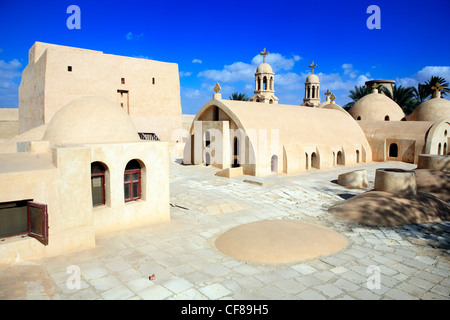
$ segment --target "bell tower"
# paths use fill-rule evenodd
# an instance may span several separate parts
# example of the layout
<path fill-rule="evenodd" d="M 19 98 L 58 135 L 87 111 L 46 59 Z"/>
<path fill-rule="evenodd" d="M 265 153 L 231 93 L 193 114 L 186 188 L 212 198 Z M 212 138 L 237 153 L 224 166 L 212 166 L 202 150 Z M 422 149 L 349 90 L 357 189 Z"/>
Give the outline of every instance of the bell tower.
<path fill-rule="evenodd" d="M 311 73 L 307 78 L 305 84 L 305 96 L 303 104 L 302 103 L 303 106 L 316 107 L 320 104 L 320 82 L 318 76 L 314 74 L 314 68 L 318 66 L 313 61 L 309 66 L 311 69 Z"/>
<path fill-rule="evenodd" d="M 255 75 L 255 88 L 254 95 L 250 99 L 250 101 L 255 102 L 260 102 L 264 103 L 277 104 L 279 99 L 273 94 L 275 93 L 274 86 L 274 73 L 270 65 L 264 61 L 269 52 L 266 52 L 266 48 L 259 54 L 263 56 L 263 63 L 258 66 Z"/>

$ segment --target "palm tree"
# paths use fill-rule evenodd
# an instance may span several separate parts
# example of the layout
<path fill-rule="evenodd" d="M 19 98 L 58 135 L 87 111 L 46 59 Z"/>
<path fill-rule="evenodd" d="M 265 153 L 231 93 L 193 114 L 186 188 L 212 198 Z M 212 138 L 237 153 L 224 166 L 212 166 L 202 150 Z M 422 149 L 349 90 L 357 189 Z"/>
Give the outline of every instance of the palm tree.
<path fill-rule="evenodd" d="M 425 101 L 430 97 L 430 93 L 427 86 L 423 84 L 419 83 L 418 84 L 417 88 L 413 88 L 413 95 L 417 102 L 417 105 Z"/>
<path fill-rule="evenodd" d="M 240 93 L 234 92 L 236 93 L 232 93 L 232 94 L 229 98 L 229 100 L 236 100 L 245 101 L 249 101 L 249 97 L 245 94 L 244 93 Z"/>
<path fill-rule="evenodd" d="M 434 85 L 435 87 L 437 83 L 440 83 L 438 84 L 444 88 L 441 91 L 441 96 L 446 96 L 447 93 L 450 93 L 449 83 L 445 80 L 445 78 L 438 76 L 432 76 L 429 81 L 425 82 L 425 85 L 424 85 L 431 96 L 433 96 L 434 91 L 432 88 Z"/>
<path fill-rule="evenodd" d="M 414 95 L 414 87 L 406 87 L 394 85 L 392 87 L 392 92 L 385 87 L 381 85 L 380 87 L 380 91 L 393 100 L 399 105 L 406 114 L 410 114 L 414 109 L 417 105 L 417 101 Z"/>
<path fill-rule="evenodd" d="M 350 91 L 349 99 L 350 97 L 353 101 L 346 104 L 343 108 L 348 111 L 353 105 L 354 103 L 366 95 L 372 93 L 372 89 L 366 86 L 355 86 L 355 89 Z"/>

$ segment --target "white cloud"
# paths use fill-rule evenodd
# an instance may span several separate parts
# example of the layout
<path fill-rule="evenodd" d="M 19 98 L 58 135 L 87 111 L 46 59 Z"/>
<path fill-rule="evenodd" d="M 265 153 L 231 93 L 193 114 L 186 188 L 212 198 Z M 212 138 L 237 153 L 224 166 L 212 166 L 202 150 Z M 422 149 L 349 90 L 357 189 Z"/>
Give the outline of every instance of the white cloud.
<path fill-rule="evenodd" d="M 199 77 L 204 77 L 211 80 L 219 82 L 228 83 L 240 81 L 251 81 L 254 75 L 255 69 L 252 65 L 241 62 L 236 62 L 232 64 L 224 66 L 224 69 L 220 70 L 207 70 L 203 71 L 198 74 Z"/>
<path fill-rule="evenodd" d="M 418 71 L 415 77 L 419 82 L 423 82 L 427 81 L 433 76 L 439 76 L 444 78 L 448 81 L 450 81 L 450 66 L 427 66 L 422 69 Z"/>
<path fill-rule="evenodd" d="M 138 34 L 133 34 L 132 32 L 128 32 L 125 37 L 126 37 L 127 40 L 130 40 L 142 38 L 144 35 L 144 33 Z"/>
<path fill-rule="evenodd" d="M 202 60 L 198 59 L 194 59 L 193 58 L 192 63 L 202 64 Z"/>
<path fill-rule="evenodd" d="M 284 70 L 287 71 L 292 69 L 295 63 L 301 59 L 298 55 L 293 55 L 293 57 L 291 58 L 287 58 L 282 55 L 278 53 L 271 53 L 266 56 L 266 57 L 265 61 L 269 64 L 270 64 L 274 72 L 276 72 L 280 70 Z M 252 59 L 252 63 L 255 67 L 263 62 L 263 58 L 262 56 L 258 54 Z"/>
<path fill-rule="evenodd" d="M 445 78 L 449 83 L 450 79 L 450 66 L 426 66 L 410 77 L 396 78 L 396 84 L 401 85 L 405 87 L 411 87 L 409 86 L 416 87 L 420 83 L 424 83 L 427 81 L 429 81 L 432 76 L 437 76 Z"/>
<path fill-rule="evenodd" d="M 186 77 L 191 75 L 192 73 L 193 72 L 188 72 L 180 71 L 179 73 L 180 77 Z"/>
<path fill-rule="evenodd" d="M 151 60 L 151 58 L 147 56 L 143 55 L 138 55 L 136 56 L 136 55 L 132 57 L 143 59 L 146 59 Z"/>
<path fill-rule="evenodd" d="M 15 79 L 21 76 L 21 72 L 22 64 L 16 59 L 6 62 L 4 60 L 0 60 L 0 107 L 7 107 L 9 108 L 14 107 L 18 107 L 18 91 L 19 85 L 13 81 Z"/>

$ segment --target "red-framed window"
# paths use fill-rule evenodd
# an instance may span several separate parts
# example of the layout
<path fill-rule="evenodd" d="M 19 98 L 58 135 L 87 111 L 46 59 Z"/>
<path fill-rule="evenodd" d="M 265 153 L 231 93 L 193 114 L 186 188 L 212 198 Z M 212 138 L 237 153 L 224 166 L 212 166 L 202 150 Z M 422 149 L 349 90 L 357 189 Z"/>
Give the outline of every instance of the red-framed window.
<path fill-rule="evenodd" d="M 28 232 L 28 236 L 33 237 L 37 239 L 46 245 L 48 242 L 48 216 L 47 205 L 31 201 L 27 201 L 27 218 Z"/>
<path fill-rule="evenodd" d="M 106 168 L 102 163 L 98 162 L 93 162 L 91 165 L 91 186 L 92 198 L 93 206 L 98 206 L 105 205 L 106 201 L 105 190 L 105 176 Z"/>
<path fill-rule="evenodd" d="M 141 166 L 137 160 L 131 160 L 127 165 L 124 174 L 124 194 L 125 202 L 133 201 L 141 198 Z"/>

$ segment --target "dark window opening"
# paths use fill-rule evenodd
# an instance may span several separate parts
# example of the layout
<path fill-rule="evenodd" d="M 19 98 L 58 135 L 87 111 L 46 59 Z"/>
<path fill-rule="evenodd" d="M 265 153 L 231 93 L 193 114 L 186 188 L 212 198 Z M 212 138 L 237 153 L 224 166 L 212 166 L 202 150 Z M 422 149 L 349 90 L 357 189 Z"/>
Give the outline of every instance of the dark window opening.
<path fill-rule="evenodd" d="M 146 133 L 140 132 L 138 133 L 141 140 L 160 141 L 159 137 L 154 133 Z"/>
<path fill-rule="evenodd" d="M 152 84 L 155 85 L 155 81 L 156 82 L 154 77 L 153 79 L 152 77 Z"/>
<path fill-rule="evenodd" d="M 205 134 L 205 147 L 209 147 L 210 145 L 211 140 L 210 133 L 208 130 Z"/>
<path fill-rule="evenodd" d="M 386 121 L 390 121 L 390 118 L 387 114 L 384 119 Z"/>
<path fill-rule="evenodd" d="M 213 121 L 219 121 L 219 108 L 216 106 L 215 105 L 213 112 Z"/>
<path fill-rule="evenodd" d="M 105 192 L 105 175 L 106 169 L 101 162 L 93 162 L 91 165 L 91 186 L 92 198 L 93 206 L 105 205 L 106 201 Z"/>
<path fill-rule="evenodd" d="M 125 84 L 125 78 L 121 78 L 121 84 Z"/>
<path fill-rule="evenodd" d="M 358 115 L 357 120 L 361 120 L 361 116 L 359 116 Z"/>
<path fill-rule="evenodd" d="M 398 157 L 398 145 L 396 143 L 392 143 L 389 148 L 389 157 L 395 158 Z"/>
<path fill-rule="evenodd" d="M 239 154 L 239 141 L 237 137 L 235 137 L 233 143 L 233 167 L 239 167 L 239 158 L 238 160 Z"/>
<path fill-rule="evenodd" d="M 124 192 L 125 202 L 137 200 L 141 198 L 141 166 L 137 160 L 132 160 L 128 162 L 128 163 L 125 169 L 124 176 Z"/>
<path fill-rule="evenodd" d="M 72 72 L 72 66 L 68 66 L 67 68 L 68 72 Z"/>
<path fill-rule="evenodd" d="M 0 203 L 0 238 L 10 237 L 20 235 L 27 235 L 36 238 L 46 246 L 48 243 L 48 222 L 47 205 L 34 202 L 30 200 L 22 200 L 20 201 Z"/>
<path fill-rule="evenodd" d="M 208 166 L 211 164 L 211 158 L 209 153 L 206 153 L 205 156 L 205 165 Z"/>

